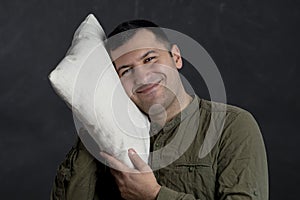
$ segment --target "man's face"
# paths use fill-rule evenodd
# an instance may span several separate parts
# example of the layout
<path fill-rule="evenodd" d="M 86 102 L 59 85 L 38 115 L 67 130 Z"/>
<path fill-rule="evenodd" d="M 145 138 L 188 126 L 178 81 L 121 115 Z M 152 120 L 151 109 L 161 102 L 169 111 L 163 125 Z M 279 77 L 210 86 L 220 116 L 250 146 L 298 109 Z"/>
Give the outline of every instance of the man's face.
<path fill-rule="evenodd" d="M 182 62 L 179 50 L 175 44 L 172 48 L 172 56 L 163 43 L 157 40 L 154 34 L 150 31 L 145 29 L 141 29 L 128 41 L 123 45 L 110 53 L 115 64 L 116 70 L 120 78 L 122 84 L 127 94 L 140 109 L 146 113 L 149 113 L 149 109 L 154 110 L 150 107 L 156 104 L 162 106 L 166 111 L 179 93 L 181 83 L 178 71 L 176 70 L 182 67 Z M 158 109 L 153 112 L 160 112 Z"/>

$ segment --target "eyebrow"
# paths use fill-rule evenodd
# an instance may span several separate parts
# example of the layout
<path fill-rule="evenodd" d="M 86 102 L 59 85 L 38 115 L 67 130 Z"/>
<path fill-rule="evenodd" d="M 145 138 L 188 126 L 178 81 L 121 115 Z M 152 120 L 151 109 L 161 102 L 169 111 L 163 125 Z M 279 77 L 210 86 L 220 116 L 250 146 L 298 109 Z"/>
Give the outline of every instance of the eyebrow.
<path fill-rule="evenodd" d="M 150 50 L 148 51 L 140 57 L 140 61 L 141 60 L 148 56 L 148 55 L 152 53 L 156 53 L 156 51 L 154 50 Z M 121 69 L 130 67 L 132 65 L 124 65 L 120 66 L 117 70 L 118 74 Z"/>
<path fill-rule="evenodd" d="M 152 53 L 156 53 L 156 51 L 154 50 L 150 50 L 145 53 L 145 54 L 140 57 L 140 60 L 144 59 L 146 57 L 150 54 Z"/>

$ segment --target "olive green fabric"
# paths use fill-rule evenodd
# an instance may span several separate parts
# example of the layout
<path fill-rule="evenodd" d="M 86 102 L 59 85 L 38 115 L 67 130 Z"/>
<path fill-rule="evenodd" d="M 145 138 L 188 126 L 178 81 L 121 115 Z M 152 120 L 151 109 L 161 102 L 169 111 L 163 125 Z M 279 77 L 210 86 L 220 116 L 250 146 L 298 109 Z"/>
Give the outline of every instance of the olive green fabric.
<path fill-rule="evenodd" d="M 95 190 L 90 186 L 95 186 L 97 178 L 96 173 L 97 169 L 97 165 L 94 159 L 85 148 L 79 139 L 78 139 L 76 143 L 67 155 L 66 158 L 58 168 L 51 194 L 51 199 L 55 200 L 60 199 L 60 200 L 79 199 L 93 199 Z"/>
<path fill-rule="evenodd" d="M 256 200 L 268 200 L 268 177 L 266 153 L 261 133 L 255 120 L 249 112 L 233 106 L 215 103 L 201 99 L 196 96 L 188 107 L 163 127 L 156 124 L 151 124 L 151 155 L 149 159 L 149 164 L 153 170 L 158 182 L 162 186 L 157 197 L 158 200 L 180 199 L 185 200 L 199 199 L 204 200 L 242 200 L 247 199 Z M 71 149 L 65 160 L 59 167 L 52 190 L 51 199 L 91 200 L 96 199 L 122 199 L 108 167 L 99 162 L 90 155 L 78 139 L 77 145 Z M 216 134 L 221 126 L 220 135 Z M 203 156 L 202 152 L 206 152 L 204 158 Z M 210 145 L 214 148 L 209 149 Z"/>

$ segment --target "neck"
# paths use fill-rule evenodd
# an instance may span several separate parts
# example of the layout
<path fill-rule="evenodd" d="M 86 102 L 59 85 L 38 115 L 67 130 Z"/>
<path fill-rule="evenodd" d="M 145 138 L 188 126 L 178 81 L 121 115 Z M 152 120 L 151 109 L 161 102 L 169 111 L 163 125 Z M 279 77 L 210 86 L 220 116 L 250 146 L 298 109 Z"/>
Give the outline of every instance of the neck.
<path fill-rule="evenodd" d="M 165 109 L 161 109 L 161 111 L 153 114 L 149 113 L 149 117 L 151 121 L 159 124 L 162 126 L 163 126 L 172 119 L 183 110 L 191 103 L 192 99 L 192 97 L 186 93 L 182 94 L 184 95 L 178 96 L 178 98 L 174 98 L 173 102 Z"/>

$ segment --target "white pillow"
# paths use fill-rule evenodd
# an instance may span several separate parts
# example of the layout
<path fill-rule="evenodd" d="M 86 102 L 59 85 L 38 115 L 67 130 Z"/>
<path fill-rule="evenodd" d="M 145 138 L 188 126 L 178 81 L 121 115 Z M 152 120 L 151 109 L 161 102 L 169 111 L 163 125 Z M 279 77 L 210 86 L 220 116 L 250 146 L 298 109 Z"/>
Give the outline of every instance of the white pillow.
<path fill-rule="evenodd" d="M 71 107 L 76 118 L 80 120 L 85 128 L 100 147 L 100 149 L 112 155 L 133 169 L 133 166 L 128 156 L 127 150 L 133 147 L 146 163 L 148 162 L 149 150 L 150 143 L 149 140 L 149 122 L 147 118 L 135 105 L 126 94 L 121 84 L 118 76 L 112 64 L 109 56 L 104 46 L 105 33 L 94 15 L 90 14 L 81 24 L 74 34 L 72 44 L 66 55 L 55 69 L 49 76 L 50 81 L 57 94 Z M 96 158 L 99 152 L 91 152 Z"/>

